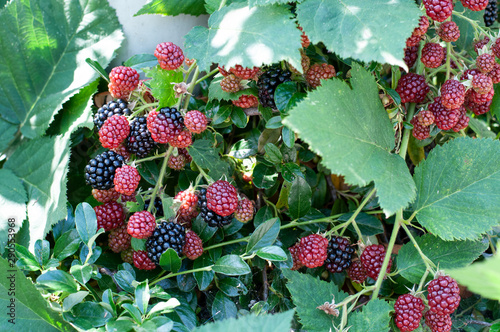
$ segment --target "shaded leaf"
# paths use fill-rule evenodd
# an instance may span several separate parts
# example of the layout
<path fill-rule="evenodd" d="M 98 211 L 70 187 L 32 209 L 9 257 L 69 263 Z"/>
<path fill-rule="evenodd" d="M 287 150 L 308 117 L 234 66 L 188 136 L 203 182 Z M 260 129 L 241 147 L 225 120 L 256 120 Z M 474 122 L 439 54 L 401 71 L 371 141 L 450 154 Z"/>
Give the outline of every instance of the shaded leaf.
<path fill-rule="evenodd" d="M 390 312 L 394 310 L 394 307 L 384 300 L 375 299 L 368 302 L 368 304 L 362 307 L 362 312 L 358 311 L 351 314 L 348 318 L 348 326 L 352 326 L 349 331 L 355 332 L 378 331 L 389 331 L 389 324 L 391 319 Z"/>
<path fill-rule="evenodd" d="M 143 6 L 134 16 L 149 14 L 156 14 L 172 16 L 176 16 L 180 14 L 186 14 L 196 16 L 206 13 L 204 6 L 205 3 L 204 0 L 185 0 L 181 1 L 173 0 L 152 0 Z"/>
<path fill-rule="evenodd" d="M 261 248 L 266 247 L 273 244 L 277 237 L 279 233 L 280 229 L 280 222 L 279 218 L 273 218 L 268 220 L 264 223 L 259 225 L 251 235 L 246 248 L 246 253 L 251 253 Z"/>
<path fill-rule="evenodd" d="M 250 268 L 246 262 L 242 258 L 237 255 L 226 255 L 217 260 L 213 267 L 213 271 L 223 274 L 231 276 L 243 275 L 251 272 Z"/>
<path fill-rule="evenodd" d="M 306 180 L 302 177 L 296 176 L 292 182 L 289 195 L 288 200 L 289 211 L 291 216 L 296 219 L 305 216 L 311 208 L 312 191 L 309 185 Z"/>
<path fill-rule="evenodd" d="M 238 310 L 234 302 L 223 294 L 220 290 L 216 295 L 213 302 L 211 310 L 212 310 L 212 315 L 215 321 L 230 318 L 235 318 Z"/>
<path fill-rule="evenodd" d="M 94 210 L 90 204 L 84 202 L 79 204 L 78 204 L 75 210 L 75 220 L 76 228 L 81 238 L 84 243 L 88 243 L 89 239 L 96 234 L 97 230 L 97 221 L 96 214 Z"/>
<path fill-rule="evenodd" d="M 180 269 L 182 262 L 176 251 L 172 248 L 168 248 L 161 256 L 160 259 L 159 264 L 161 268 L 167 271 L 176 272 Z"/>
<path fill-rule="evenodd" d="M 14 173 L 12 170 L 6 169 L 0 169 L 0 194 L 0 217 L 2 221 L 0 224 L 0 254 L 3 253 L 8 241 L 11 243 L 15 243 L 14 234 L 18 232 L 26 216 L 26 208 L 27 194 L 22 182 Z M 9 239 L 9 233 L 10 235 L 10 242 Z"/>
<path fill-rule="evenodd" d="M 242 316 L 237 319 L 234 318 L 230 318 L 221 322 L 209 323 L 199 327 L 194 330 L 196 332 L 227 332 L 231 331 L 246 332 L 267 332 L 271 331 L 276 332 L 290 332 L 294 311 L 290 310 L 285 312 L 279 313 L 273 315 L 269 314 L 256 316 L 251 314 Z"/>
<path fill-rule="evenodd" d="M 54 291 L 65 291 L 71 293 L 77 292 L 77 284 L 72 276 L 66 272 L 59 270 L 50 270 L 41 275 L 37 279 L 37 284 L 44 286 Z"/>

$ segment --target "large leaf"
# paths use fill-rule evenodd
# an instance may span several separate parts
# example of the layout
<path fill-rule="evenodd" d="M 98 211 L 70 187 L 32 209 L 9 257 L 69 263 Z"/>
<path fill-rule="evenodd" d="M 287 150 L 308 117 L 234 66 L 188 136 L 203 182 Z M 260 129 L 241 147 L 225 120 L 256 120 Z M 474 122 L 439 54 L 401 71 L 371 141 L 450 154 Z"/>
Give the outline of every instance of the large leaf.
<path fill-rule="evenodd" d="M 205 2 L 204 0 L 184 0 L 180 1 L 176 0 L 152 0 L 143 6 L 134 16 L 142 15 L 147 14 L 156 14 L 172 16 L 176 16 L 180 14 L 187 14 L 195 16 L 198 16 L 202 14 L 206 14 L 205 7 L 204 8 Z"/>
<path fill-rule="evenodd" d="M 240 257 L 236 255 L 227 255 L 218 259 L 212 269 L 216 272 L 219 273 L 231 276 L 243 275 L 251 272 L 250 268 L 246 262 Z"/>
<path fill-rule="evenodd" d="M 333 299 L 337 303 L 341 302 L 348 294 L 339 291 L 337 286 L 333 283 L 326 282 L 307 274 L 302 274 L 296 271 L 284 269 L 283 273 L 288 280 L 286 285 L 292 296 L 293 302 L 296 306 L 296 310 L 304 329 L 310 332 L 321 332 L 333 330 L 333 324 L 339 324 L 341 318 L 332 316 L 317 308 L 326 302 L 331 303 Z"/>
<path fill-rule="evenodd" d="M 468 241 L 445 241 L 430 234 L 425 235 L 415 239 L 424 254 L 441 269 L 459 268 L 468 265 L 480 256 L 482 252 L 487 249 L 489 243 L 477 241 L 476 242 Z M 401 275 L 412 283 L 418 284 L 426 269 L 425 265 L 415 247 L 410 241 L 398 251 L 397 262 L 398 270 Z"/>
<path fill-rule="evenodd" d="M 0 222 L 0 254 L 2 254 L 8 241 L 10 243 L 14 243 L 14 235 L 20 228 L 26 216 L 26 209 L 27 193 L 20 179 L 9 169 L 0 169 L 0 196 L 0 220 L 3 222 Z M 11 238 L 9 239 L 9 233 Z"/>
<path fill-rule="evenodd" d="M 395 309 L 390 304 L 383 300 L 376 299 L 370 301 L 367 305 L 363 307 L 361 312 L 358 311 L 350 315 L 348 321 L 348 326 L 352 327 L 348 330 L 351 332 L 381 331 L 388 331 L 391 318 L 389 312 Z"/>
<path fill-rule="evenodd" d="M 418 195 L 414 207 L 418 222 L 435 235 L 445 240 L 462 239 L 476 239 L 500 222 L 500 159 L 500 144 L 499 140 L 463 138 L 457 138 L 441 146 L 434 148 L 429 154 L 427 159 L 419 164 L 415 171 L 414 179 L 418 189 Z"/>
<path fill-rule="evenodd" d="M 63 136 L 43 137 L 26 142 L 19 147 L 4 164 L 4 169 L 9 169 L 21 179 L 28 195 L 27 212 L 29 223 L 29 247 L 31 251 L 36 240 L 43 238 L 53 224 L 66 217 L 67 212 L 66 205 L 66 176 L 69 159 L 69 133 Z"/>
<path fill-rule="evenodd" d="M 271 331 L 276 332 L 289 332 L 291 329 L 291 323 L 294 313 L 293 309 L 288 311 L 272 315 L 269 314 L 256 316 L 254 315 L 245 315 L 238 318 L 239 319 L 231 318 L 222 321 L 213 323 L 209 323 L 199 327 L 194 330 L 196 332 L 232 332 L 236 331 L 241 332 L 267 332 Z"/>
<path fill-rule="evenodd" d="M 367 62 L 374 61 L 407 67 L 403 62 L 405 41 L 410 36 L 422 13 L 412 0 L 326 0 L 309 0 L 297 5 L 297 15 L 299 23 L 313 43 L 323 42 L 328 49 L 338 54 L 343 58 L 352 58 Z"/>
<path fill-rule="evenodd" d="M 210 17 L 207 28 L 199 26 L 193 28 L 185 37 L 185 45 L 184 50 L 188 58 L 196 59 L 201 70 L 208 70 L 212 62 L 224 65 L 228 68 L 237 64 L 247 67 L 260 66 L 264 64 L 270 64 L 284 60 L 288 61 L 296 68 L 300 68 L 301 56 L 299 50 L 301 48 L 300 39 L 301 34 L 294 21 L 290 19 L 291 14 L 288 8 L 284 6 L 249 7 L 241 3 L 234 3 L 213 13 Z"/>
<path fill-rule="evenodd" d="M 21 127 L 22 134 L 30 138 L 42 135 L 63 103 L 76 93 L 84 86 L 93 81 L 98 75 L 83 60 L 90 57 L 106 67 L 124 38 L 114 11 L 105 0 L 74 1 L 70 0 L 46 0 L 42 1 L 28 0 L 16 0 L 10 2 L 0 13 L 0 36 L 0 80 L 2 84 L 0 91 L 0 114 L 4 119 Z"/>
<path fill-rule="evenodd" d="M 0 304 L 4 311 L 2 321 L 2 329 L 12 331 L 74 331 L 59 315 L 49 308 L 48 303 L 40 294 L 32 282 L 25 277 L 23 273 L 14 266 L 10 265 L 6 259 L 0 257 L 0 270 L 4 271 L 3 276 L 0 280 Z M 13 302 L 15 307 L 13 316 L 9 315 L 10 311 L 9 306 Z M 15 325 L 7 320 L 12 319 Z M 14 288 L 10 285 L 14 283 Z"/>
<path fill-rule="evenodd" d="M 372 75 L 357 64 L 353 64 L 351 84 L 353 89 L 346 83 L 336 79 L 324 81 L 321 87 L 310 93 L 306 98 L 290 111 L 290 115 L 284 119 L 284 123 L 296 131 L 303 140 L 309 144 L 311 149 L 322 156 L 324 165 L 330 169 L 332 173 L 344 175 L 347 182 L 354 185 L 364 186 L 374 180 L 380 205 L 386 215 L 392 215 L 399 209 L 407 206 L 415 198 L 415 186 L 405 162 L 399 155 L 390 152 L 394 147 L 394 131 L 380 100 L 377 86 Z"/>
<path fill-rule="evenodd" d="M 237 316 L 237 312 L 238 310 L 235 303 L 230 299 L 226 296 L 225 296 L 223 292 L 219 291 L 216 295 L 212 304 L 211 312 L 214 320 L 223 320 L 229 318 L 233 318 Z"/>

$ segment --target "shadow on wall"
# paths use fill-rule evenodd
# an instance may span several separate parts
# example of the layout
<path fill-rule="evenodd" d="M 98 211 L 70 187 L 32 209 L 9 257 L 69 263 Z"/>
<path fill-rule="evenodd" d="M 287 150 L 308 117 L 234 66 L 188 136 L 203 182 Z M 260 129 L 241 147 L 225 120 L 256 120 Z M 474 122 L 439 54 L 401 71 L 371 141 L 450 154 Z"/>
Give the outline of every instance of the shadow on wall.
<path fill-rule="evenodd" d="M 145 53 L 153 54 L 157 44 L 164 42 L 171 42 L 183 48 L 184 41 L 183 36 L 189 32 L 193 27 L 199 25 L 207 27 L 209 15 L 202 15 L 198 17 L 187 15 L 170 16 L 152 15 L 143 15 L 134 17 L 133 15 L 139 11 L 147 1 L 129 0 L 109 0 L 110 5 L 116 9 L 119 20 L 124 32 L 126 39 L 118 51 L 118 56 L 110 63 L 110 68 L 123 64 L 121 63 L 134 55 Z"/>

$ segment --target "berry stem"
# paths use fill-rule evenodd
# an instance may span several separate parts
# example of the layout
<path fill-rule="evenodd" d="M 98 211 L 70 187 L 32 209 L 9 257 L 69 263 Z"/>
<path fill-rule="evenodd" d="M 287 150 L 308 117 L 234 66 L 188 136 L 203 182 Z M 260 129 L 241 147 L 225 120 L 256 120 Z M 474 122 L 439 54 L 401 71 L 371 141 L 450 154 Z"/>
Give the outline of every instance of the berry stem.
<path fill-rule="evenodd" d="M 411 132 L 411 129 L 405 128 L 403 135 L 399 152 L 399 155 L 404 159 L 402 160 L 406 160 L 406 156 L 408 147 L 409 140 Z M 416 104 L 414 103 L 410 103 L 407 113 L 406 117 L 406 121 L 408 121 L 408 122 L 413 118 L 415 110 Z"/>
<path fill-rule="evenodd" d="M 342 236 L 344 232 L 351 223 L 352 223 L 354 228 L 355 228 L 359 240 L 363 241 L 362 234 L 360 230 L 355 221 L 355 219 L 374 194 L 376 190 L 374 187 L 364 198 L 363 200 L 356 210 L 346 223 L 345 227 L 342 231 L 340 235 L 341 236 Z M 335 228 L 326 233 L 325 236 L 328 236 L 332 234 L 335 229 Z"/>
<path fill-rule="evenodd" d="M 200 83 L 211 76 L 215 74 L 220 71 L 219 70 L 217 66 L 217 68 L 213 70 L 207 74 L 197 80 L 196 79 L 195 85 L 199 84 Z"/>
<path fill-rule="evenodd" d="M 161 154 L 148 157 L 132 161 L 134 162 L 132 163 L 138 164 L 147 161 L 158 159 L 166 156 L 167 153 L 166 152 Z"/>
<path fill-rule="evenodd" d="M 149 206 L 147 212 L 151 212 L 154 205 L 153 203 L 157 195 L 159 189 L 162 184 L 164 176 L 165 175 L 168 162 L 168 160 L 174 148 L 174 147 L 170 146 L 165 154 L 164 160 L 160 171 L 159 177 L 153 190 L 150 200 L 151 204 Z"/>
<path fill-rule="evenodd" d="M 159 278 L 155 280 L 150 283 L 149 284 L 150 287 L 155 284 L 165 279 L 167 279 L 173 277 L 190 273 L 201 272 L 207 271 L 211 271 L 214 265 L 209 265 L 211 266 L 208 266 L 200 268 L 188 270 L 175 273 L 170 273 L 163 277 Z"/>
<path fill-rule="evenodd" d="M 427 270 L 431 270 L 437 266 L 424 254 L 413 236 L 410 231 L 407 227 L 406 224 L 402 223 L 402 228 L 403 228 L 418 252 L 424 262 L 426 266 Z"/>
<path fill-rule="evenodd" d="M 142 112 L 144 109 L 152 107 L 156 107 L 160 105 L 159 104 L 158 102 L 156 102 L 152 103 L 144 104 L 136 109 L 128 118 L 128 119 L 132 119 Z"/>
<path fill-rule="evenodd" d="M 208 184 L 215 182 L 202 168 L 193 161 L 193 162 L 197 167 L 198 170 L 203 177 L 204 177 Z"/>
<path fill-rule="evenodd" d="M 428 270 L 427 268 L 426 270 L 420 281 L 419 285 L 416 292 L 417 293 L 421 291 L 425 283 L 425 279 L 426 280 L 428 275 L 430 272 L 429 268 Z"/>
<path fill-rule="evenodd" d="M 447 42 L 446 45 L 447 58 L 446 59 L 446 79 L 444 80 L 448 80 L 450 78 L 451 68 L 451 57 L 452 47 L 451 42 Z"/>
<path fill-rule="evenodd" d="M 197 65 L 196 68 L 190 83 L 187 90 L 185 103 L 184 104 L 184 109 L 187 109 L 189 105 L 189 100 L 190 102 L 192 92 L 193 92 L 196 85 L 196 81 L 199 75 L 199 68 Z M 189 76 L 188 74 L 186 77 L 186 79 L 188 75 Z M 195 65 L 197 64 L 192 64 Z M 194 85 L 193 83 L 194 81 Z"/>

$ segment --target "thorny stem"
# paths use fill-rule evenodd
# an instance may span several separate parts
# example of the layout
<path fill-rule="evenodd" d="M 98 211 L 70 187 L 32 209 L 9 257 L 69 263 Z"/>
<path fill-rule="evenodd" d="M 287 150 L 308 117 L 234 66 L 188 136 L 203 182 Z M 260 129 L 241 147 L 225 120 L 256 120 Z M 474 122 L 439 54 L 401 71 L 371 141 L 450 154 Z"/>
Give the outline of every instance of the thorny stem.
<path fill-rule="evenodd" d="M 158 179 L 151 195 L 150 202 L 150 204 L 147 211 L 151 212 L 154 205 L 154 201 L 157 195 L 159 188 L 162 184 L 164 176 L 165 175 L 169 157 L 172 152 L 174 148 L 174 147 L 170 146 L 165 154 L 165 155 Z"/>

